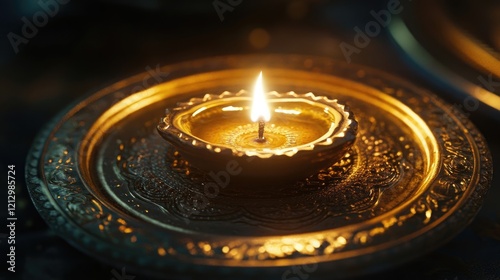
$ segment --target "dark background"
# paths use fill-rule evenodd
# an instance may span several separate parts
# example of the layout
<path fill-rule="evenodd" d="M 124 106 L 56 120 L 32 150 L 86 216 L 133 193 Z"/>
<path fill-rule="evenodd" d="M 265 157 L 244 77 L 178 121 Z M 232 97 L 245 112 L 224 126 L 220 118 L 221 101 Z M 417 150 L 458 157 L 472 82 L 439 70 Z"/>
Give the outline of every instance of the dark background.
<path fill-rule="evenodd" d="M 321 55 L 345 61 L 338 45 L 344 41 L 352 44 L 355 26 L 362 26 L 372 19 L 368 12 L 386 7 L 388 1 L 286 1 L 282 0 L 268 1 L 243 0 L 230 11 L 224 12 L 222 22 L 211 0 L 184 1 L 154 0 L 125 0 L 73 1 L 58 5 L 58 11 L 24 43 L 19 44 L 17 53 L 7 36 L 11 32 L 22 36 L 23 16 L 32 23 L 34 15 L 43 9 L 37 1 L 1 1 L 0 12 L 0 144 L 0 165 L 6 174 L 8 164 L 16 166 L 17 197 L 16 250 L 16 273 L 6 273 L 7 263 L 2 262 L 0 274 L 8 279 L 112 279 L 115 267 L 101 263 L 71 247 L 48 228 L 31 203 L 24 181 L 25 160 L 34 137 L 53 116 L 76 100 L 110 84 L 159 65 L 216 55 L 248 53 L 291 53 Z M 367 277 L 373 279 L 500 279 L 500 234 L 499 177 L 495 176 L 492 187 L 481 212 L 473 223 L 449 243 L 432 253 L 395 269 Z M 371 66 L 403 77 L 441 96 L 452 104 L 463 102 L 453 98 L 453 94 L 429 82 L 417 71 L 412 69 L 382 30 L 361 53 L 352 55 L 352 62 Z M 470 117 L 487 138 L 495 162 L 500 161 L 500 152 L 496 128 L 500 124 L 479 111 L 470 112 Z M 0 230 L 1 256 L 6 257 L 6 227 Z M 5 221 L 6 211 L 5 191 L 2 196 L 0 220 Z M 408 1 L 402 1 L 403 13 L 410 11 Z M 134 279 L 147 279 L 139 275 Z"/>

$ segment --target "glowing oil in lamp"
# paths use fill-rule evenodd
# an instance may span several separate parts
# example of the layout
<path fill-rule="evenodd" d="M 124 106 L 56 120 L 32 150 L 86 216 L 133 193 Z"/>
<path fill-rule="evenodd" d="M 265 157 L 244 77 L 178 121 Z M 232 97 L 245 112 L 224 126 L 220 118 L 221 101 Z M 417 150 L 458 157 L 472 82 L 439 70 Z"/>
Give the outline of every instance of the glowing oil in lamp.
<path fill-rule="evenodd" d="M 321 103 L 317 103 L 299 98 L 271 98 L 268 102 L 264 94 L 261 72 L 254 87 L 253 98 L 249 96 L 224 100 L 209 107 L 205 104 L 199 108 L 195 107 L 182 118 L 178 119 L 178 124 L 190 122 L 190 133 L 196 137 L 204 140 L 213 145 L 219 145 L 240 151 L 254 153 L 261 151 L 280 153 L 283 149 L 295 148 L 312 143 L 325 136 L 330 132 L 334 131 L 341 116 L 334 110 L 329 109 Z M 271 97 L 276 97 L 278 93 L 270 93 Z M 272 119 L 270 106 L 272 107 Z"/>

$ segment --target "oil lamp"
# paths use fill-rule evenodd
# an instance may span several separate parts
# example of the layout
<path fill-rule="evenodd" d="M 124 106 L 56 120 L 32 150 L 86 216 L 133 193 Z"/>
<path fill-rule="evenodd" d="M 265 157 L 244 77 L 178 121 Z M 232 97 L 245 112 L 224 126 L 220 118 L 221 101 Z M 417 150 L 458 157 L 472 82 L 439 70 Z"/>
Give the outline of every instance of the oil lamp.
<path fill-rule="evenodd" d="M 224 92 L 218 95 L 208 94 L 201 98 L 193 98 L 175 107 L 166 110 L 166 116 L 161 119 L 157 128 L 161 136 L 173 145 L 190 164 L 204 171 L 225 170 L 228 164 L 238 166 L 241 172 L 236 176 L 242 180 L 232 180 L 240 185 L 244 182 L 265 184 L 300 179 L 329 166 L 342 157 L 356 138 L 357 124 L 353 114 L 347 106 L 339 104 L 337 100 L 322 96 L 317 96 L 312 93 L 298 94 L 294 92 L 279 93 L 274 91 L 264 94 L 262 71 L 258 77 L 254 87 L 253 96 L 242 90 L 236 93 Z"/>

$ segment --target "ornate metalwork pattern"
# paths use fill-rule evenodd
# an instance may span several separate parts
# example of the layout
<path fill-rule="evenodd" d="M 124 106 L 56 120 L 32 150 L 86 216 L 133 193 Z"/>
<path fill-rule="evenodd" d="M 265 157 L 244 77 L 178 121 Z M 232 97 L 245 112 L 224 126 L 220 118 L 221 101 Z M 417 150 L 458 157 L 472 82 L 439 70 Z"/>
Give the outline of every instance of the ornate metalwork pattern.
<path fill-rule="evenodd" d="M 170 72 L 169 81 L 138 93 L 130 91 L 143 77 L 137 76 L 100 91 L 59 116 L 37 137 L 27 162 L 27 182 L 34 202 L 41 214 L 56 231 L 75 246 L 105 260 L 126 263 L 158 275 L 168 271 L 182 273 L 187 270 L 249 276 L 257 270 L 274 276 L 283 274 L 283 267 L 318 262 L 318 276 L 334 269 L 338 277 L 369 271 L 387 262 L 394 264 L 420 255 L 443 243 L 468 224 L 478 210 L 491 178 L 491 159 L 482 137 L 467 119 L 435 97 L 393 77 L 374 71 L 318 58 L 295 56 L 243 56 L 216 58 L 164 67 L 163 71 Z M 222 89 L 237 90 L 257 62 L 266 63 L 272 87 L 277 90 L 312 91 L 346 101 L 358 117 L 359 134 L 353 147 L 338 163 L 284 190 L 277 184 L 271 193 L 242 195 L 229 189 L 217 192 L 215 185 L 222 189 L 227 177 L 218 169 L 211 175 L 194 169 L 156 134 L 155 126 L 166 105 Z"/>
<path fill-rule="evenodd" d="M 176 224 L 181 228 L 188 218 L 191 225 L 197 221 L 211 221 L 198 225 L 201 231 L 219 233 L 229 229 L 234 234 L 243 234 L 248 230 L 244 225 L 248 225 L 256 233 L 269 234 L 297 232 L 314 229 L 328 229 L 335 220 L 330 218 L 351 216 L 350 221 L 359 220 L 359 216 L 373 215 L 374 208 L 383 190 L 416 175 L 424 176 L 415 165 L 416 159 L 408 141 L 404 141 L 401 132 L 396 135 L 382 134 L 380 130 L 385 124 L 376 124 L 374 118 L 362 116 L 368 128 L 363 131 L 356 146 L 339 161 L 328 169 L 320 171 L 306 180 L 297 182 L 293 187 L 276 185 L 274 189 L 263 195 L 259 193 L 242 195 L 237 192 L 231 192 L 231 187 L 219 194 L 204 192 L 204 186 L 211 182 L 216 183 L 217 178 L 189 166 L 187 162 L 151 129 L 141 136 L 139 142 L 136 137 L 126 141 L 118 140 L 114 152 L 108 158 L 116 158 L 117 168 L 110 168 L 104 172 L 116 172 L 117 177 L 125 178 L 126 187 L 119 186 L 112 189 L 114 193 L 131 194 L 145 203 L 138 208 L 147 208 L 149 213 L 156 213 L 164 223 Z M 195 213 L 190 209 L 195 208 L 197 203 L 204 206 Z M 218 186 L 224 187 L 225 181 Z M 231 225 L 237 225 L 233 230 Z M 221 172 L 217 169 L 214 174 Z M 218 178 L 222 181 L 227 178 Z"/>

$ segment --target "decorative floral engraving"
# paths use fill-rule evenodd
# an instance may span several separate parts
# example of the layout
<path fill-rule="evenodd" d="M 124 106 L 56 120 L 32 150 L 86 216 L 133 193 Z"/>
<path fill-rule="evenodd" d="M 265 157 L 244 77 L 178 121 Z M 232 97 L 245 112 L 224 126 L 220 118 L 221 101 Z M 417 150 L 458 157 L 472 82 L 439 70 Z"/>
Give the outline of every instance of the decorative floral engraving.
<path fill-rule="evenodd" d="M 375 124 L 375 119 L 361 115 L 365 121 L 360 125 L 361 131 L 353 149 L 334 165 L 298 183 L 293 187 L 273 186 L 276 190 L 271 197 L 259 194 L 240 196 L 233 196 L 227 193 L 221 193 L 213 196 L 204 192 L 204 186 L 214 182 L 214 178 L 192 167 L 162 139 L 146 130 L 145 135 L 136 136 L 128 141 L 118 140 L 115 155 L 117 176 L 125 178 L 129 188 L 116 187 L 113 192 L 131 192 L 133 196 L 147 203 L 139 206 L 140 209 L 147 208 L 150 213 L 156 211 L 164 223 L 181 224 L 186 218 L 193 222 L 213 221 L 209 224 L 196 226 L 206 232 L 221 232 L 228 229 L 229 224 L 241 225 L 246 224 L 263 228 L 262 233 L 270 232 L 263 229 L 287 231 L 294 230 L 305 230 L 316 227 L 323 228 L 327 227 L 329 217 L 336 217 L 355 214 L 361 217 L 370 215 L 369 210 L 375 206 L 382 191 L 413 174 L 404 174 L 404 170 L 414 169 L 413 160 L 405 158 L 403 150 L 410 149 L 408 144 L 392 140 L 392 135 L 382 133 L 380 128 L 386 125 L 382 123 Z"/>

